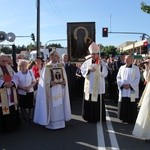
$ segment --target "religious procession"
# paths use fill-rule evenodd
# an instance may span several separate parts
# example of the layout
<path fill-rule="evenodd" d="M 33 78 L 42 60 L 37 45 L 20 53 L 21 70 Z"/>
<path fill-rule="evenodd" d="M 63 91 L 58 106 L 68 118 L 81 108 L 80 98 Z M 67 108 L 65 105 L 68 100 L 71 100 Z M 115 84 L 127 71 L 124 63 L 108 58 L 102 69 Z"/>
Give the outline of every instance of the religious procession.
<path fill-rule="evenodd" d="M 45 62 L 42 58 L 38 57 L 33 61 L 29 61 L 25 59 L 21 59 L 17 60 L 17 71 L 14 70 L 11 57 L 3 53 L 0 54 L 0 133 L 11 133 L 19 129 L 20 126 L 25 122 L 34 123 L 42 126 L 48 129 L 54 130 L 58 129 L 65 128 L 66 123 L 72 119 L 72 114 L 71 110 L 72 106 L 71 102 L 77 98 L 81 98 L 83 102 L 82 105 L 82 118 L 88 123 L 106 122 L 106 111 L 105 104 L 107 100 L 117 104 L 118 108 L 118 118 L 123 122 L 129 124 L 135 124 L 133 135 L 139 138 L 146 139 L 150 139 L 150 131 L 149 126 L 150 122 L 149 118 L 150 110 L 149 106 L 150 96 L 149 88 L 150 84 L 150 59 L 148 58 L 139 62 L 136 61 L 132 55 L 122 53 L 118 56 L 118 60 L 114 55 L 107 57 L 104 55 L 100 54 L 100 47 L 94 41 L 88 46 L 89 54 L 84 63 L 71 63 L 68 58 L 68 54 L 64 54 L 60 57 L 57 51 L 51 51 L 49 57 L 49 61 Z"/>

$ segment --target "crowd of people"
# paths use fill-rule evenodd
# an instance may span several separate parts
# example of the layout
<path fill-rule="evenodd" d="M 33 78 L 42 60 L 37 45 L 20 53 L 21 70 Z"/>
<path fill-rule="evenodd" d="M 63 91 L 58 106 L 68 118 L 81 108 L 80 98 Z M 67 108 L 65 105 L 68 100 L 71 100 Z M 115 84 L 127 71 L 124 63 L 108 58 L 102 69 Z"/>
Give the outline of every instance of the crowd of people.
<path fill-rule="evenodd" d="M 100 52 L 100 47 L 93 41 L 89 47 L 89 57 L 82 63 L 80 62 L 72 64 L 69 60 L 67 54 L 64 54 L 60 57 L 56 51 L 52 51 L 49 56 L 49 61 L 45 63 L 42 58 L 38 57 L 33 61 L 29 61 L 21 58 L 18 62 L 18 68 L 17 72 L 14 72 L 11 57 L 5 54 L 0 54 L 0 132 L 10 132 L 16 130 L 23 121 L 27 121 L 42 125 L 46 128 L 54 130 L 55 129 L 65 128 L 65 122 L 71 120 L 71 101 L 78 98 L 83 99 L 82 116 L 84 120 L 90 123 L 105 122 L 106 120 L 106 111 L 105 107 L 106 99 L 118 105 L 118 118 L 125 123 L 135 123 L 133 133 L 137 138 L 150 139 L 149 121 L 150 107 L 149 109 L 150 94 L 149 90 L 150 74 L 150 59 L 136 61 L 133 56 L 122 53 L 117 57 L 113 55 L 107 57 Z"/>

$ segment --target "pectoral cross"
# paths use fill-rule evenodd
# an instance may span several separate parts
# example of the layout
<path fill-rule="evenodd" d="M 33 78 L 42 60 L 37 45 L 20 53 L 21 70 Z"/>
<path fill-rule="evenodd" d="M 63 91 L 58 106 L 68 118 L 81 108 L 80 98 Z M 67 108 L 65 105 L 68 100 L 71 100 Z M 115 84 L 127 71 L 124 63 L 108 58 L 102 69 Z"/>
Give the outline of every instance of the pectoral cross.
<path fill-rule="evenodd" d="M 4 112 L 6 112 L 10 109 L 9 108 L 5 106 L 3 109 Z"/>

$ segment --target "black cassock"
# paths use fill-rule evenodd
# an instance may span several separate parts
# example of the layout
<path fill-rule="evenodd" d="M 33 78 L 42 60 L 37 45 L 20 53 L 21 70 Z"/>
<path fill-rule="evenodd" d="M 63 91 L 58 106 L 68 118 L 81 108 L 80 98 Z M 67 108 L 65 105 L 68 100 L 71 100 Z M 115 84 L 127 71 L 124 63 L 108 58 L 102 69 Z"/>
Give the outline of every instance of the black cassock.
<path fill-rule="evenodd" d="M 127 97 L 122 97 L 122 102 L 118 102 L 118 118 L 124 122 L 130 123 L 134 123 L 136 121 L 137 115 L 137 99 L 135 102 L 131 102 L 131 99 Z"/>
<path fill-rule="evenodd" d="M 101 107 L 100 104 L 100 95 L 98 95 L 98 101 L 96 102 L 91 101 L 91 95 L 92 97 L 91 93 L 88 101 L 86 100 L 83 101 L 83 105 L 82 114 L 83 119 L 87 121 L 87 122 L 96 123 L 100 121 L 100 110 L 101 112 L 100 107 Z M 102 104 L 101 102 L 102 106 L 102 114 L 101 118 L 102 117 L 101 119 L 103 122 L 106 121 L 106 116 L 105 105 L 104 96 L 102 93 Z"/>

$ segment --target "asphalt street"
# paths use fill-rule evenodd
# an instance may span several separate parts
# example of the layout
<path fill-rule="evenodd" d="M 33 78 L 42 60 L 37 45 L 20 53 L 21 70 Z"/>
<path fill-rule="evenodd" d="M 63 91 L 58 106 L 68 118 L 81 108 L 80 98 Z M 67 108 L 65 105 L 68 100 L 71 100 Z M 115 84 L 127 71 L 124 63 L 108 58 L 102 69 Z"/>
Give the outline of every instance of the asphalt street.
<path fill-rule="evenodd" d="M 135 124 L 125 124 L 121 122 L 117 118 L 117 104 L 106 101 L 107 119 L 106 123 L 99 124 L 101 123 L 96 124 L 88 123 L 83 120 L 81 116 L 82 104 L 82 99 L 77 99 L 72 101 L 71 100 L 72 114 L 72 120 L 66 123 L 66 128 L 57 130 L 51 130 L 47 129 L 42 126 L 33 123 L 27 122 L 22 122 L 18 130 L 12 133 L 6 134 L 0 134 L 0 150 L 120 150 L 146 150 L 150 149 L 150 142 L 138 139 L 132 136 L 132 131 Z"/>

